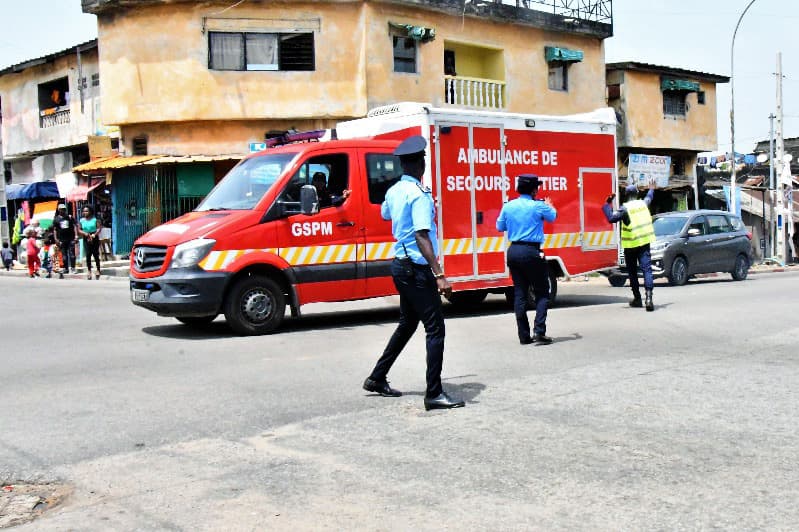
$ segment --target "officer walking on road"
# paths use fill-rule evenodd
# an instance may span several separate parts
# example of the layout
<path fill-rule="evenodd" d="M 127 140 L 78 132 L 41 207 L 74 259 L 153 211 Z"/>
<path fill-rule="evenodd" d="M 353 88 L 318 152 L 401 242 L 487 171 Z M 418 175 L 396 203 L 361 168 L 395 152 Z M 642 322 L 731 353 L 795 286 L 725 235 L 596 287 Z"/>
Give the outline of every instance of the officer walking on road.
<path fill-rule="evenodd" d="M 542 200 L 535 200 L 539 185 L 538 176 L 531 174 L 522 174 L 517 177 L 517 191 L 521 196 L 503 205 L 496 223 L 497 230 L 507 233 L 507 238 L 511 243 L 507 253 L 507 261 L 514 284 L 514 304 L 519 340 L 522 345 L 533 343 L 537 345 L 551 344 L 553 338 L 546 336 L 546 322 L 550 291 L 548 268 L 541 246 L 544 241 L 543 221 L 551 222 L 556 219 L 557 213 L 549 198 Z M 529 287 L 534 288 L 536 312 L 532 337 L 527 313 Z"/>
<path fill-rule="evenodd" d="M 653 277 L 651 265 L 650 244 L 655 241 L 655 236 L 649 206 L 654 196 L 655 182 L 651 181 L 649 190 L 644 200 L 638 200 L 638 188 L 634 185 L 629 185 L 625 190 L 625 202 L 618 211 L 613 211 L 612 204 L 615 194 L 607 197 L 606 203 L 603 207 L 603 212 L 610 223 L 622 222 L 621 229 L 621 240 L 624 251 L 625 262 L 634 298 L 628 303 L 632 307 L 639 308 L 643 306 L 640 291 L 638 277 L 638 265 L 640 265 L 644 277 L 646 311 L 654 311 L 653 296 Z"/>
<path fill-rule="evenodd" d="M 400 158 L 404 176 L 388 190 L 381 208 L 382 218 L 392 221 L 392 232 L 396 241 L 391 269 L 393 280 L 400 297 L 400 317 L 398 326 L 373 370 L 362 386 L 365 390 L 392 397 L 401 396 L 401 392 L 390 387 L 385 377 L 400 353 L 422 321 L 426 334 L 427 370 L 427 387 L 424 402 L 426 410 L 463 407 L 466 403 L 449 397 L 442 389 L 441 378 L 445 333 L 445 325 L 441 305 L 440 295 L 451 295 L 451 287 L 437 259 L 438 243 L 435 221 L 435 208 L 431 193 L 420 181 L 425 171 L 425 150 L 427 143 L 422 136 L 412 136 L 401 143 L 393 153 Z"/>

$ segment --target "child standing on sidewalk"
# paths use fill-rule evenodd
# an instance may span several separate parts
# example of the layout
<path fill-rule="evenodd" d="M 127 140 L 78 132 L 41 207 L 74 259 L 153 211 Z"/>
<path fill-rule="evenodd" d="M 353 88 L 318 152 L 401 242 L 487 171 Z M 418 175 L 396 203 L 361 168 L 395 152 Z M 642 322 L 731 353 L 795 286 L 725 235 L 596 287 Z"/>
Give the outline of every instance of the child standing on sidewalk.
<path fill-rule="evenodd" d="M 32 278 L 40 276 L 38 272 L 41 267 L 41 263 L 39 257 L 40 248 L 37 244 L 37 236 L 34 230 L 26 230 L 27 236 L 26 250 L 27 254 L 27 261 L 29 276 Z"/>
<path fill-rule="evenodd" d="M 11 270 L 13 263 L 13 255 L 8 242 L 3 242 L 2 247 L 0 250 L 0 256 L 2 259 L 2 263 L 6 270 L 9 271 Z"/>

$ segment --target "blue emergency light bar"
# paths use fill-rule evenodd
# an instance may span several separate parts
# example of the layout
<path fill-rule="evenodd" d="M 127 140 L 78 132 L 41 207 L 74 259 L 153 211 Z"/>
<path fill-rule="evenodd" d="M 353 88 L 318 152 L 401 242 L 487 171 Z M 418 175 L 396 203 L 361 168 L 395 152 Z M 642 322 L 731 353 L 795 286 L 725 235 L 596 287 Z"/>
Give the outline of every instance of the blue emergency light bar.
<path fill-rule="evenodd" d="M 293 133 L 285 133 L 279 136 L 268 139 L 265 142 L 266 148 L 274 147 L 297 142 L 320 140 L 327 132 L 327 130 L 314 130 L 310 131 Z"/>

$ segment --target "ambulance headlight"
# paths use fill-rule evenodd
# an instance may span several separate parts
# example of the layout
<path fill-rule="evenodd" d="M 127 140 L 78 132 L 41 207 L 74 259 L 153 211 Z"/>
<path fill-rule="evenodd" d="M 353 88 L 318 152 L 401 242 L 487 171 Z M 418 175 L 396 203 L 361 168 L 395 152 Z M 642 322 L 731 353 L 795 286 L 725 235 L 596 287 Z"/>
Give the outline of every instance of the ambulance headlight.
<path fill-rule="evenodd" d="M 204 258 L 206 257 L 213 247 L 216 241 L 212 239 L 199 238 L 177 245 L 174 252 L 170 268 L 182 268 L 194 266 Z"/>

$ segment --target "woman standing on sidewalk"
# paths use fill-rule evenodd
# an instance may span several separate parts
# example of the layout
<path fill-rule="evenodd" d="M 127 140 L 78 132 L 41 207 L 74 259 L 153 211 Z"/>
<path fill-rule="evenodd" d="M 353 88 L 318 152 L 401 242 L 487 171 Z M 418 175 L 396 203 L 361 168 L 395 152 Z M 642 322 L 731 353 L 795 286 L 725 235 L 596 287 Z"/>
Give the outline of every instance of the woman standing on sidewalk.
<path fill-rule="evenodd" d="M 93 207 L 85 206 L 82 212 L 83 215 L 79 222 L 78 233 L 83 239 L 87 269 L 87 279 L 92 279 L 92 273 L 91 258 L 94 257 L 96 266 L 96 279 L 100 278 L 99 236 L 102 225 L 94 215 Z"/>

